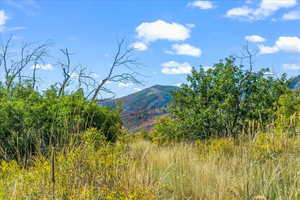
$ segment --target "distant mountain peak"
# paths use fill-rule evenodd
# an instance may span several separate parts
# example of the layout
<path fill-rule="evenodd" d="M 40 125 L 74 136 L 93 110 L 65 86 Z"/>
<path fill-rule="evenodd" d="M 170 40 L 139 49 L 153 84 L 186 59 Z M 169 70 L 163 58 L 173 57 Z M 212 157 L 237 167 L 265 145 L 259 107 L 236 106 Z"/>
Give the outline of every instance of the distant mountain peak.
<path fill-rule="evenodd" d="M 175 86 L 157 85 L 153 86 L 117 99 L 100 101 L 99 103 L 100 105 L 114 107 L 118 101 L 121 101 L 123 105 L 123 120 L 124 126 L 131 130 L 135 130 L 135 129 L 148 121 L 154 121 L 153 118 L 161 115 L 166 114 L 165 107 L 166 109 L 167 105 L 173 101 L 172 92 L 179 88 Z"/>

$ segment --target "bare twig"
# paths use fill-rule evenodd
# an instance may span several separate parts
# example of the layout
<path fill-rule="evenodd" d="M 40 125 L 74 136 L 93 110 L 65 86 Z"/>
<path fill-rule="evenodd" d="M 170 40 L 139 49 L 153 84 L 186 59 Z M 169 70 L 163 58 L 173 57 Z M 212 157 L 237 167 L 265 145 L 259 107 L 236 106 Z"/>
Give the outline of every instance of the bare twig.
<path fill-rule="evenodd" d="M 92 100 L 96 100 L 97 96 L 99 95 L 100 91 L 107 91 L 104 86 L 108 82 L 129 82 L 138 84 L 142 84 L 141 83 L 136 77 L 137 73 L 133 72 L 133 67 L 137 67 L 140 66 L 136 59 L 132 58 L 132 55 L 134 50 L 133 48 L 129 48 L 126 44 L 125 39 L 122 39 L 118 44 L 116 52 L 113 58 L 113 61 L 108 73 L 106 77 L 100 81 L 96 87 L 91 95 L 92 95 Z M 126 73 L 119 73 L 117 70 L 122 67 L 124 67 L 132 72 L 129 73 L 125 72 Z"/>

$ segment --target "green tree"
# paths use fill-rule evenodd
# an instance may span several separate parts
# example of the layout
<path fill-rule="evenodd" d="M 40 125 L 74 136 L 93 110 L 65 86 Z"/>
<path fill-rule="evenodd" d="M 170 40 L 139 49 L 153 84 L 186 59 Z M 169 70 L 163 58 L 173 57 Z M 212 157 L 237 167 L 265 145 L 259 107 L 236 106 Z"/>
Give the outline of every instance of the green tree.
<path fill-rule="evenodd" d="M 262 127 L 268 123 L 273 119 L 276 108 L 275 103 L 278 99 L 286 90 L 286 80 L 284 75 L 279 78 L 275 78 L 267 73 L 269 69 L 263 69 L 255 73 L 249 70 L 244 70 L 242 65 L 235 65 L 235 57 L 230 57 L 214 65 L 211 69 L 205 70 L 202 66 L 199 71 L 193 69 L 191 75 L 187 77 L 188 84 L 183 84 L 180 89 L 174 93 L 174 101 L 170 107 L 171 118 L 177 122 L 172 124 L 176 131 L 175 136 L 179 138 L 191 140 L 210 137 L 231 136 L 235 136 L 240 133 L 247 121 L 255 120 L 259 122 Z"/>

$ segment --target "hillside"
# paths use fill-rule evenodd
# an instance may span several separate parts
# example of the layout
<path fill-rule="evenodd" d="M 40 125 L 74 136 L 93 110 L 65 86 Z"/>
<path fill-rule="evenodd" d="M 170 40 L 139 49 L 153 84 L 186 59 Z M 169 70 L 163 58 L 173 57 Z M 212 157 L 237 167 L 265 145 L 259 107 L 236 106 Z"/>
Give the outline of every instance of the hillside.
<path fill-rule="evenodd" d="M 289 80 L 288 87 L 292 89 L 299 89 L 300 87 L 300 75 L 299 75 L 295 77 L 294 77 Z"/>
<path fill-rule="evenodd" d="M 123 110 L 123 114 L 122 119 L 125 127 L 132 131 L 138 131 L 136 130 L 147 128 L 145 129 L 151 128 L 154 122 L 154 118 L 158 116 L 165 115 L 167 106 L 172 100 L 172 96 L 171 93 L 179 88 L 175 86 L 156 85 L 151 87 L 129 95 L 127 96 L 111 100 L 98 101 L 98 103 L 105 106 L 115 107 L 117 102 L 122 102 Z"/>

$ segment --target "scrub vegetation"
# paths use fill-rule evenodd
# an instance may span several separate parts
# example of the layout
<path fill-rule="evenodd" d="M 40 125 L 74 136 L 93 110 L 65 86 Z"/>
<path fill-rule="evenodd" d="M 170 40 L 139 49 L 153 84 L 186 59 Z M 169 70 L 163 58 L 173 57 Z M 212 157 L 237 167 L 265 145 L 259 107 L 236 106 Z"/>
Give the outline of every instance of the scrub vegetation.
<path fill-rule="evenodd" d="M 37 68 L 33 68 L 32 77 L 25 69 L 42 61 L 47 52 L 44 45 L 33 48 L 29 45 L 22 48 L 29 48 L 33 51 L 21 49 L 21 57 L 12 56 L 15 60 L 7 61 L 9 42 L 1 49 L 0 66 L 5 75 L 0 85 L 0 199 L 73 199 L 142 200 L 161 199 L 180 200 L 184 199 L 215 200 L 248 199 L 289 200 L 300 199 L 300 157 L 300 140 L 299 136 L 300 120 L 299 92 L 288 88 L 289 82 L 284 75 L 279 78 L 269 74 L 267 69 L 254 72 L 251 60 L 253 56 L 249 54 L 249 66 L 238 65 L 235 57 L 230 57 L 216 63 L 211 69 L 195 68 L 185 84 L 173 93 L 173 100 L 168 109 L 169 115 L 157 120 L 153 130 L 131 133 L 122 127 L 121 116 L 122 109 L 120 105 L 113 109 L 96 104 L 96 99 L 103 92 L 109 92 L 104 86 L 107 81 L 126 82 L 137 81 L 133 72 L 115 73 L 118 68 L 138 64 L 134 60 L 128 59 L 131 49 L 123 51 L 124 40 L 118 46 L 113 64 L 106 78 L 89 88 L 91 77 L 82 72 L 80 76 L 76 76 L 77 86 L 72 85 L 70 54 L 65 50 L 61 50 L 67 61 L 60 64 L 63 74 L 63 80 L 43 91 L 38 89 Z"/>

